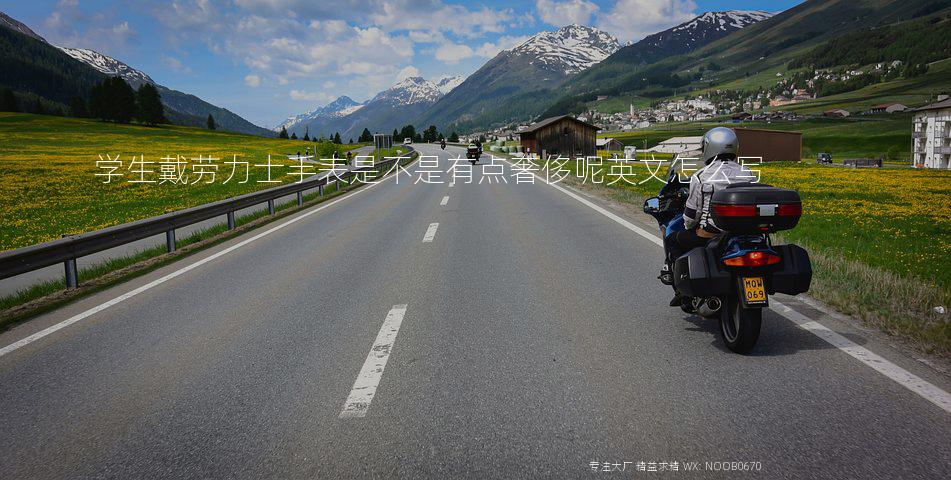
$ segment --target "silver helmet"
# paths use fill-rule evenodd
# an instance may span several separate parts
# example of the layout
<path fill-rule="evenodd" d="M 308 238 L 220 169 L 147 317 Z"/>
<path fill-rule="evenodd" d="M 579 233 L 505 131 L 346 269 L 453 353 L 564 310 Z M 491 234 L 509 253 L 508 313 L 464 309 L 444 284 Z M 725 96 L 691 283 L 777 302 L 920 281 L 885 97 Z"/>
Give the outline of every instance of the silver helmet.
<path fill-rule="evenodd" d="M 714 157 L 725 154 L 731 154 L 734 159 L 737 155 L 739 144 L 738 139 L 735 133 L 732 129 L 724 127 L 717 127 L 710 130 L 703 136 L 701 145 L 702 151 L 702 158 L 705 163 L 709 163 Z"/>

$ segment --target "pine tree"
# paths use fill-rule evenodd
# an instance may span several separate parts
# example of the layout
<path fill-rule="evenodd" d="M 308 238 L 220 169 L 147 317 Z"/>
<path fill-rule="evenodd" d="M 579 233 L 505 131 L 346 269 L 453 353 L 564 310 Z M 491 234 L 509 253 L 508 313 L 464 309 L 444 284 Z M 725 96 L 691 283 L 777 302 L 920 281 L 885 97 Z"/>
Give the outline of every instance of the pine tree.
<path fill-rule="evenodd" d="M 73 96 L 70 101 L 70 115 L 74 117 L 80 118 L 84 118 L 89 116 L 85 101 L 82 97 L 78 96 Z"/>
<path fill-rule="evenodd" d="M 292 133 L 290 139 L 297 140 L 298 138 L 296 134 L 296 132 L 294 133 Z"/>
<path fill-rule="evenodd" d="M 154 85 L 147 83 L 143 83 L 139 88 L 136 94 L 137 112 L 136 116 L 140 122 L 152 126 L 163 123 L 167 123 L 164 113 L 164 108 L 161 102 L 161 97 Z M 209 114 L 209 119 L 213 124 L 213 120 Z M 214 129 L 211 125 L 209 128 Z"/>
<path fill-rule="evenodd" d="M 400 132 L 395 129 L 394 130 L 392 134 L 393 140 L 393 141 L 397 141 L 398 140 L 400 136 Z"/>
<path fill-rule="evenodd" d="M 337 144 L 341 144 L 342 143 L 340 135 L 338 131 L 334 136 L 333 139 L 333 143 Z"/>
<path fill-rule="evenodd" d="M 216 130 L 216 124 L 214 119 L 212 115 L 209 112 L 209 114 L 206 121 L 207 125 L 208 130 Z"/>
<path fill-rule="evenodd" d="M 360 136 L 358 140 L 361 143 L 374 141 L 371 132 L 367 129 L 369 128 L 364 128 L 364 129 Z"/>
<path fill-rule="evenodd" d="M 349 142 L 347 143 L 352 144 L 354 143 L 354 142 L 353 138 L 351 138 L 353 137 L 349 138 Z"/>
<path fill-rule="evenodd" d="M 12 90 L 3 87 L 0 91 L 0 111 L 15 112 L 19 112 L 20 110 L 18 102 L 15 95 Z"/>
<path fill-rule="evenodd" d="M 91 89 L 89 107 L 91 115 L 102 120 L 120 123 L 130 123 L 136 112 L 136 97 L 135 92 L 129 84 L 119 77 L 109 77 Z"/>
<path fill-rule="evenodd" d="M 286 128 L 282 126 L 279 134 L 279 138 L 283 139 L 287 139 L 289 138 L 288 135 Z"/>
<path fill-rule="evenodd" d="M 453 131 L 448 138 L 448 142 L 456 143 L 459 142 L 459 138 L 458 134 L 454 131 Z"/>
<path fill-rule="evenodd" d="M 303 138 L 304 141 L 310 141 L 309 133 L 305 133 L 304 137 Z"/>

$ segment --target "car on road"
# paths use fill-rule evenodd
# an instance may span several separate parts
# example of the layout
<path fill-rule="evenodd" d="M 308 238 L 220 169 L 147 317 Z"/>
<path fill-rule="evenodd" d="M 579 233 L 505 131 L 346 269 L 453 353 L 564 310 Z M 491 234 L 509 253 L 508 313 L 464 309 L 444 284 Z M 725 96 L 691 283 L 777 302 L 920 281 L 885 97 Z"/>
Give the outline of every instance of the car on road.
<path fill-rule="evenodd" d="M 831 153 L 827 153 L 823 152 L 824 153 L 819 153 L 817 156 L 817 163 L 820 164 L 832 164 L 833 162 L 832 156 Z"/>
<path fill-rule="evenodd" d="M 413 142 L 411 138 L 405 138 L 403 142 L 404 145 L 411 145 Z"/>

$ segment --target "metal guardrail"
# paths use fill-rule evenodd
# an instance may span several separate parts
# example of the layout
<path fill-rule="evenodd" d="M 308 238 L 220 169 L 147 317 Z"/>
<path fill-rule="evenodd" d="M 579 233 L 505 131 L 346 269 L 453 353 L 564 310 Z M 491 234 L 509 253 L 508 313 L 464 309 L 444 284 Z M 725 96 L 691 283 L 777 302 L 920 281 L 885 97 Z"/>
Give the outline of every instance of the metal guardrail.
<path fill-rule="evenodd" d="M 235 228 L 235 211 L 267 202 L 269 214 L 274 214 L 274 200 L 296 193 L 298 205 L 303 205 L 303 191 L 318 188 L 318 195 L 323 195 L 323 190 L 332 176 L 336 182 L 344 181 L 348 187 L 356 175 L 375 171 L 380 175 L 388 172 L 399 159 L 412 158 L 413 150 L 408 156 L 388 159 L 360 169 L 348 169 L 342 173 L 329 172 L 321 176 L 315 175 L 299 182 L 250 193 L 227 199 L 153 217 L 80 234 L 69 236 L 56 240 L 0 253 L 0 280 L 63 262 L 67 288 L 76 288 L 78 284 L 77 258 L 157 235 L 165 232 L 167 250 L 172 253 L 176 248 L 175 233 L 176 229 L 221 216 L 226 214 L 229 231 Z"/>

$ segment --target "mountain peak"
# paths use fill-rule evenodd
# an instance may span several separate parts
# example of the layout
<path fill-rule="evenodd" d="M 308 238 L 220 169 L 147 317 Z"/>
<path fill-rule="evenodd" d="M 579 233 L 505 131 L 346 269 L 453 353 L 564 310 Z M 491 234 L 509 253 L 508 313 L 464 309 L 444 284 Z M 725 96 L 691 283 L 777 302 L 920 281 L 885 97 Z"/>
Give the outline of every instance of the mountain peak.
<path fill-rule="evenodd" d="M 36 33 L 26 25 L 0 11 L 0 25 L 11 29 L 40 41 L 44 43 L 48 43 L 45 39 Z"/>
<path fill-rule="evenodd" d="M 325 105 L 319 106 L 308 112 L 288 117 L 285 121 L 273 128 L 274 131 L 279 131 L 283 128 L 290 129 L 297 125 L 319 119 L 327 119 L 341 117 L 348 115 L 362 108 L 365 104 L 356 102 L 346 95 L 341 95 L 333 101 Z"/>
<path fill-rule="evenodd" d="M 617 39 L 607 33 L 592 27 L 574 24 L 565 26 L 553 31 L 544 31 L 536 34 L 510 51 L 512 55 L 534 57 L 530 62 L 548 70 L 562 72 L 566 75 L 575 74 L 606 58 L 617 50 L 619 46 Z"/>
<path fill-rule="evenodd" d="M 683 24 L 677 26 L 670 30 L 675 31 L 703 28 L 724 31 L 729 31 L 736 30 L 770 17 L 774 14 L 764 11 L 730 10 L 728 11 L 714 11 L 706 12 Z"/>

